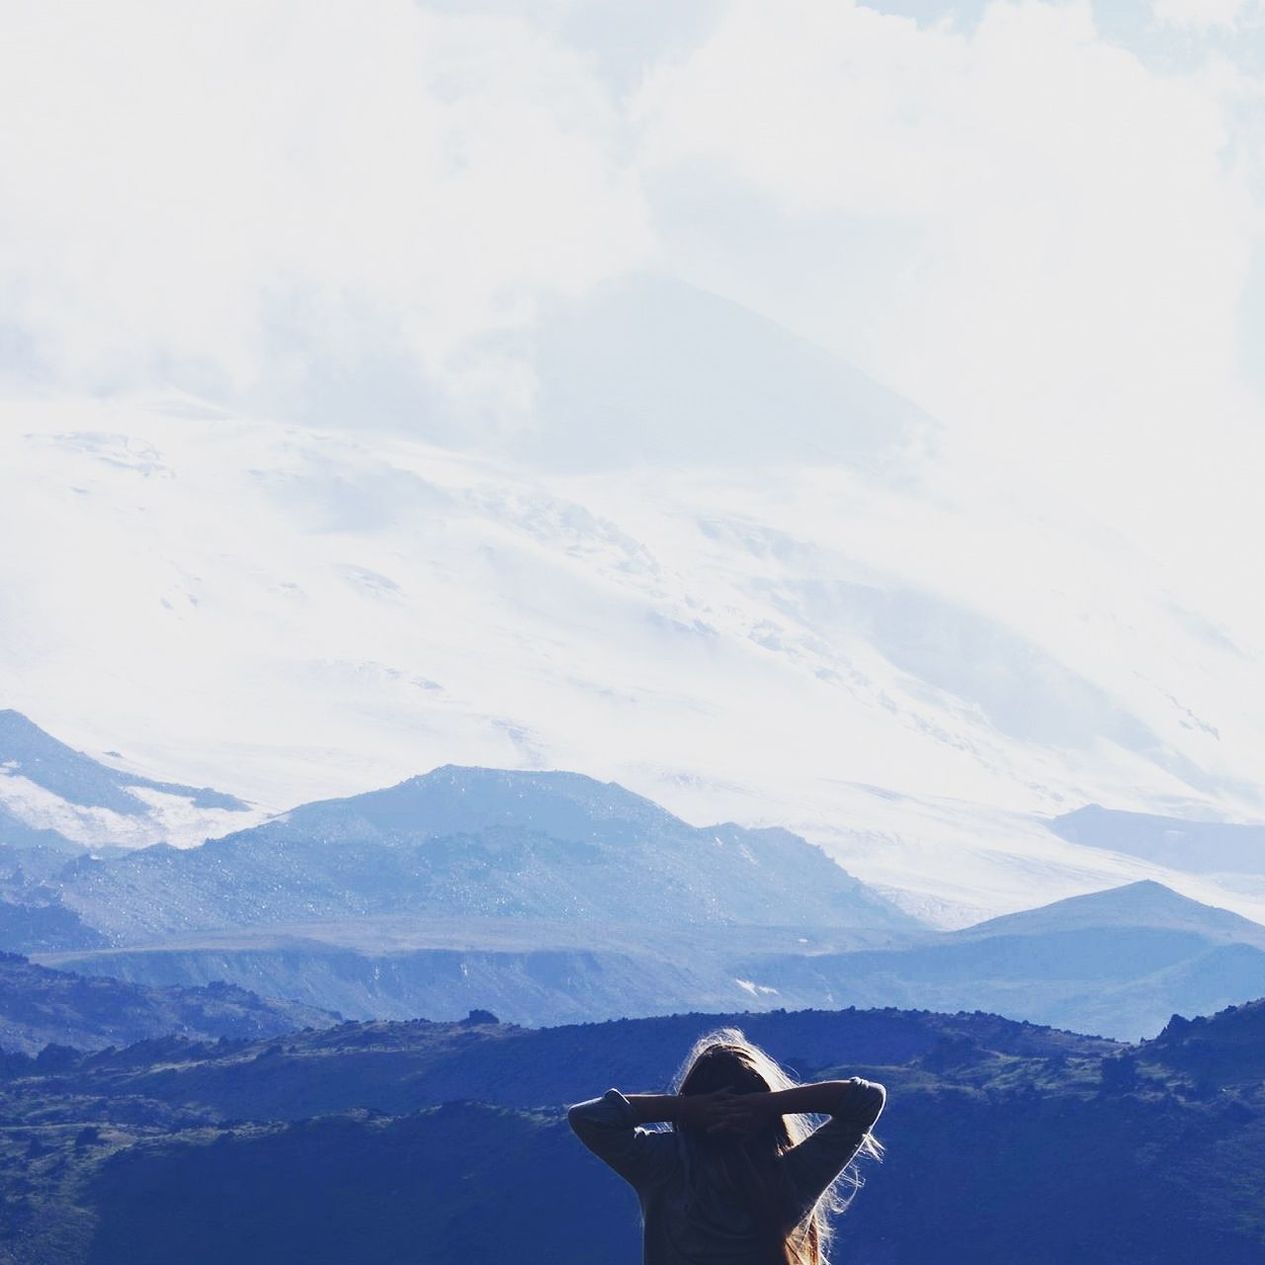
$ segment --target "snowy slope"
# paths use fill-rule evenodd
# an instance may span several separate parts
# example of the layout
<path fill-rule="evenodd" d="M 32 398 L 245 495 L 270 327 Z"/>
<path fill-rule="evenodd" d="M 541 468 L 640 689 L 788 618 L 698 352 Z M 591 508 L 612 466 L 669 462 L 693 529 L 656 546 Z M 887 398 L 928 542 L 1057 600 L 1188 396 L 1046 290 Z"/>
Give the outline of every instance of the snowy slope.
<path fill-rule="evenodd" d="M 213 790 L 157 781 L 125 767 L 112 767 L 68 747 L 14 709 L 0 710 L 0 842 L 21 846 L 42 845 L 74 851 L 80 846 L 142 846 L 162 841 L 190 844 L 252 823 L 261 815 L 238 797 Z"/>
<path fill-rule="evenodd" d="M 969 489 L 924 458 L 818 465 L 642 465 L 546 473 L 542 465 L 440 449 L 399 435 L 330 431 L 226 414 L 183 397 L 104 402 L 31 401 L 0 404 L 0 533 L 21 545 L 0 557 L 0 677 L 7 703 L 94 756 L 117 747 L 145 774 L 225 787 L 270 810 L 401 780 L 441 764 L 571 769 L 628 786 L 691 820 L 785 825 L 830 848 L 858 878 L 901 891 L 904 904 L 949 926 L 1134 879 L 1156 877 L 1190 896 L 1265 917 L 1265 894 L 1057 838 L 1043 819 L 1094 802 L 1137 811 L 1247 820 L 1262 818 L 1262 627 L 1247 603 L 1213 609 L 1200 587 L 1074 509 L 982 483 Z"/>

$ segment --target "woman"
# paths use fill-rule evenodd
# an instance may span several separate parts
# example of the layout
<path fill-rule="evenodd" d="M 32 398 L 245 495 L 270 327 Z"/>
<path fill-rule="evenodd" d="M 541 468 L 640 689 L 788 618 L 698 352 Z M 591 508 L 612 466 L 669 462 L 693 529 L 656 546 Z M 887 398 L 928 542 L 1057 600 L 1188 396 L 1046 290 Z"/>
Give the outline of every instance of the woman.
<path fill-rule="evenodd" d="M 869 1132 L 884 1106 L 884 1087 L 858 1078 L 797 1086 L 766 1053 L 734 1029 L 722 1029 L 700 1039 L 687 1057 L 673 1095 L 623 1094 L 616 1090 L 570 1108 L 569 1121 L 582 1142 L 636 1189 L 642 1208 L 646 1265 L 826 1265 L 830 1215 L 847 1205 L 835 1190 L 838 1179 L 858 1151 L 878 1159 L 882 1149 Z M 812 1131 L 802 1117 L 806 1114 L 830 1115 L 830 1120 Z M 671 1130 L 645 1130 L 638 1124 L 671 1123 Z"/>

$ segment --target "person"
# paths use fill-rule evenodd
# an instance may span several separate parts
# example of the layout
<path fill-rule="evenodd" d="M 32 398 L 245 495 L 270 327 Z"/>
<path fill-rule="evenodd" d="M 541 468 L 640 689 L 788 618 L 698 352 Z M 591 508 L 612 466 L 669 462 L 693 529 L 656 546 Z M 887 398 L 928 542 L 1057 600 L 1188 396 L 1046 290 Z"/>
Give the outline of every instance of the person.
<path fill-rule="evenodd" d="M 882 1148 L 870 1132 L 885 1104 L 884 1086 L 859 1078 L 797 1085 L 770 1056 L 735 1029 L 726 1027 L 699 1038 L 683 1063 L 672 1094 L 624 1094 L 615 1089 L 569 1108 L 568 1120 L 581 1142 L 635 1188 L 642 1209 L 644 1265 L 827 1265 L 831 1217 L 848 1205 L 839 1188 L 861 1184 L 852 1162 L 858 1154 L 881 1159 Z M 812 1129 L 805 1115 L 826 1115 L 829 1120 Z M 642 1125 L 667 1123 L 671 1129 L 644 1129 Z"/>

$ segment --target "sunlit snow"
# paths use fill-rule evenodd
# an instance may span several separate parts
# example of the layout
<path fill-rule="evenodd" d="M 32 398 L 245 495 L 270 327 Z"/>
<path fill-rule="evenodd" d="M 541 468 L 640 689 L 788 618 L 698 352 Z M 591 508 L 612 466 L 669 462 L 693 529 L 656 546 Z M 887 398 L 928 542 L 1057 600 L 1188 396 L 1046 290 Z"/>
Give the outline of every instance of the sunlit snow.
<path fill-rule="evenodd" d="M 0 561 L 0 664 L 11 705 L 91 756 L 116 748 L 137 772 L 238 793 L 265 810 L 388 784 L 444 763 L 578 770 L 642 792 L 694 822 L 731 820 L 796 828 L 920 914 L 948 924 L 1159 873 L 1158 867 L 1058 840 L 1037 819 L 1087 804 L 1246 820 L 1262 816 L 1262 626 L 1247 604 L 1192 608 L 1164 559 L 1039 493 L 946 479 L 930 457 L 885 473 L 842 464 L 632 468 L 548 473 L 528 462 L 458 453 L 395 435 L 326 431 L 231 415 L 178 398 L 5 403 L 0 409 L 0 527 L 11 544 Z M 1262 895 L 1164 871 L 1164 882 L 1192 896 L 1262 917 Z M 173 820 L 174 840 L 193 843 L 217 824 Z M 53 823 L 57 810 L 24 790 L 31 808 Z"/>

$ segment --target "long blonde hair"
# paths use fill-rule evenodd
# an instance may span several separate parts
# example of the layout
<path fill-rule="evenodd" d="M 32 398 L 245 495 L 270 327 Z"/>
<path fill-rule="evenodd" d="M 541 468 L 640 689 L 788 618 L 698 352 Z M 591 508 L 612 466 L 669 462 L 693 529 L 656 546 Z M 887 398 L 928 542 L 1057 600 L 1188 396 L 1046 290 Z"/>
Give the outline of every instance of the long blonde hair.
<path fill-rule="evenodd" d="M 677 1131 L 691 1151 L 691 1166 L 704 1165 L 744 1194 L 774 1257 L 789 1265 L 829 1265 L 827 1255 L 831 1234 L 830 1217 L 844 1211 L 862 1180 L 854 1163 L 849 1165 L 818 1199 L 808 1216 L 788 1228 L 785 1212 L 792 1193 L 780 1183 L 779 1157 L 808 1136 L 815 1127 L 808 1116 L 790 1115 L 777 1117 L 770 1127 L 739 1144 L 717 1144 L 677 1126 Z M 798 1083 L 769 1055 L 736 1028 L 725 1027 L 698 1038 L 674 1078 L 674 1089 L 677 1094 L 704 1094 L 725 1088 L 740 1092 L 778 1091 L 795 1087 Z M 882 1145 L 867 1133 L 858 1154 L 881 1159 Z"/>

